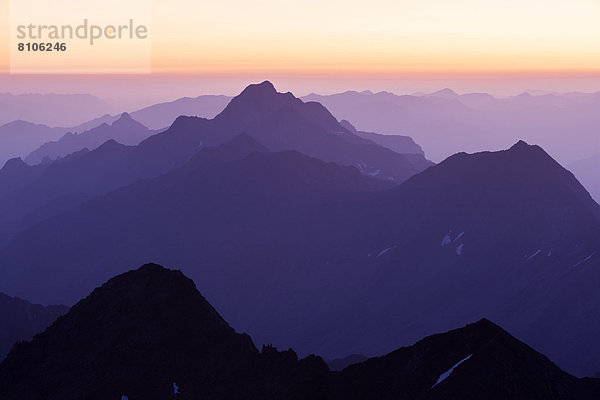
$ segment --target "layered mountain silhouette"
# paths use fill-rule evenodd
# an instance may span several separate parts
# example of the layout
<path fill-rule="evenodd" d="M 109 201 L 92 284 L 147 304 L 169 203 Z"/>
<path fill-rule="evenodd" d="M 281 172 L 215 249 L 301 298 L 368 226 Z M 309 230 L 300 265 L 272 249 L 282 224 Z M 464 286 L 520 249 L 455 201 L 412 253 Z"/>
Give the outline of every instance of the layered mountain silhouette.
<path fill-rule="evenodd" d="M 123 113 L 119 118 L 110 124 L 104 123 L 90 130 L 78 134 L 69 132 L 56 141 L 46 143 L 36 150 L 30 153 L 25 159 L 28 164 L 33 165 L 64 157 L 83 149 L 94 150 L 110 139 L 125 145 L 136 145 L 150 136 L 159 132 L 150 130 L 143 125 L 136 121 L 127 113 Z"/>
<path fill-rule="evenodd" d="M 91 118 L 112 108 L 109 107 L 89 107 L 87 96 L 67 95 L 35 95 L 15 96 L 0 94 L 0 103 L 3 107 L 0 117 L 0 167 L 10 158 L 21 157 L 32 165 L 44 161 L 45 156 L 54 159 L 85 148 L 92 150 L 102 144 L 101 137 L 105 141 L 112 138 L 123 144 L 134 145 L 152 134 L 167 129 L 179 115 L 189 115 L 213 118 L 225 108 L 231 97 L 206 95 L 190 98 L 186 97 L 169 102 L 155 104 L 126 114 L 149 129 L 145 132 L 131 123 L 131 132 L 124 131 L 125 124 L 121 125 L 117 133 L 110 129 L 110 125 L 121 118 L 123 114 L 111 115 L 107 114 L 73 126 L 64 125 L 75 120 L 71 114 L 77 114 L 75 121 L 81 121 L 82 116 Z M 48 115 L 38 115 L 30 110 L 48 110 Z M 91 109 L 78 115 L 79 106 Z M 105 124 L 109 125 L 93 132 L 88 132 Z M 101 103 L 101 101 L 89 96 L 89 100 Z M 76 106 L 72 105 L 78 100 L 82 103 Z M 37 123 L 28 122 L 30 118 Z M 58 106 L 59 112 L 52 107 Z M 15 107 L 24 108 L 19 111 Z M 18 105 L 20 99 L 24 102 Z M 77 135 L 86 132 L 84 136 Z"/>
<path fill-rule="evenodd" d="M 146 126 L 150 129 L 157 130 L 170 126 L 180 115 L 197 116 L 210 119 L 219 114 L 227 105 L 230 101 L 232 97 L 220 95 L 204 95 L 193 98 L 185 97 L 169 102 L 160 103 L 135 111 L 131 113 L 132 118 Z"/>
<path fill-rule="evenodd" d="M 49 126 L 74 126 L 83 123 L 101 115 L 115 111 L 110 105 L 97 97 L 87 94 L 25 94 L 13 95 L 9 93 L 0 93 L 0 125 L 17 120 L 28 121 L 34 124 L 43 124 Z"/>
<path fill-rule="evenodd" d="M 423 170 L 435 164 L 434 163 L 426 159 L 422 149 L 410 136 L 394 135 L 386 135 L 370 132 L 358 131 L 349 121 L 343 120 L 339 123 L 356 135 L 390 149 L 402 155 L 414 164 L 418 169 Z"/>
<path fill-rule="evenodd" d="M 399 349 L 387 355 L 347 367 L 341 372 L 331 372 L 320 357 L 312 356 L 299 360 L 292 349 L 282 352 L 265 345 L 260 353 L 249 336 L 236 333 L 181 272 L 168 270 L 154 264 L 147 264 L 136 270 L 114 277 L 75 305 L 68 313 L 31 341 L 17 344 L 0 367 L 0 396 L 4 399 L 96 399 L 100 398 L 157 399 L 171 398 L 208 399 L 446 399 L 453 398 L 476 399 L 599 399 L 600 382 L 594 379 L 578 379 L 560 370 L 549 360 L 486 319 L 457 330 L 429 337 L 409 347 Z"/>
<path fill-rule="evenodd" d="M 37 304 L 32 304 L 25 300 L 0 293 L 0 335 L 0 360 L 4 359 L 13 345 L 19 341 L 31 340 L 34 335 L 41 332 L 49 326 L 60 316 L 64 314 L 68 311 L 68 307 L 59 305 L 49 306 L 44 306 Z"/>
<path fill-rule="evenodd" d="M 409 135 L 426 150 L 429 159 L 438 162 L 459 151 L 475 152 L 505 148 L 520 139 L 539 144 L 565 166 L 594 154 L 589 150 L 599 148 L 597 128 L 600 124 L 600 119 L 596 111 L 600 105 L 600 93 L 528 93 L 502 98 L 495 97 L 487 93 L 468 93 L 459 95 L 448 88 L 431 94 L 398 95 L 387 92 L 346 92 L 324 96 L 314 94 L 301 98 L 306 101 L 317 101 L 329 109 L 336 118 L 350 120 L 359 130 L 390 134 Z"/>
<path fill-rule="evenodd" d="M 487 316 L 548 355 L 571 374 L 588 375 L 598 371 L 600 325 L 593 316 L 599 306 L 596 294 L 600 257 L 600 208 L 572 175 L 538 147 L 519 142 L 506 151 L 471 154 L 460 153 L 391 189 L 387 182 L 360 174 L 356 168 L 327 163 L 293 151 L 271 152 L 245 134 L 222 147 L 202 149 L 183 166 L 167 174 L 125 187 L 24 230 L 0 254 L 0 289 L 41 302 L 72 303 L 97 284 L 133 265 L 153 260 L 180 266 L 232 323 L 261 342 L 284 346 L 292 345 L 301 354 L 319 353 L 331 360 L 352 354 L 379 355 L 424 337 Z M 113 145 L 124 151 L 124 159 L 139 150 Z M 181 118 L 171 129 L 191 121 Z M 166 133 L 148 139 L 152 143 Z M 171 134 L 187 132 L 180 127 Z"/>
<path fill-rule="evenodd" d="M 95 128 L 104 123 L 108 123 L 113 121 L 112 117 L 106 115 L 72 127 L 52 127 L 20 120 L 13 121 L 0 126 L 0 165 L 4 165 L 7 160 L 20 157 L 23 158 L 43 144 L 49 141 L 57 140 L 68 132 L 79 133 Z"/>
<path fill-rule="evenodd" d="M 167 131 L 152 136 L 137 146 L 122 145 L 111 139 L 92 151 L 80 151 L 48 166 L 36 180 L 0 197 L 0 224 L 23 226 L 18 221 L 39 214 L 48 217 L 52 216 L 52 209 L 63 210 L 78 203 L 74 199 L 87 199 L 91 196 L 100 195 L 142 179 L 156 177 L 183 165 L 203 147 L 220 145 L 243 133 L 250 134 L 265 146 L 274 151 L 293 150 L 330 162 L 358 167 L 363 174 L 375 176 L 379 179 L 397 183 L 405 180 L 429 165 L 426 161 L 420 164 L 408 159 L 404 156 L 353 134 L 341 126 L 325 108 L 316 103 L 304 103 L 290 94 L 277 93 L 271 83 L 265 82 L 258 85 L 251 85 L 232 101 L 221 114 L 211 120 L 195 117 L 179 117 Z M 55 203 L 60 203 L 62 207 L 51 207 Z M 13 229 L 9 237 L 18 231 Z M 39 212 L 40 207 L 47 211 Z"/>

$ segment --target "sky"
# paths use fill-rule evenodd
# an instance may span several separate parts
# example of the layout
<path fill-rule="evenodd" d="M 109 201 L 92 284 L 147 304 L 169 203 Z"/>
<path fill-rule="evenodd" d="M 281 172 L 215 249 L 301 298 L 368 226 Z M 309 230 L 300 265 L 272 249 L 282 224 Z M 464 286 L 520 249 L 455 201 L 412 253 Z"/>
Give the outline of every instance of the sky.
<path fill-rule="evenodd" d="M 234 0 L 212 1 L 182 0 L 131 0 L 127 2 L 106 0 L 100 8 L 97 1 L 81 0 L 78 7 L 66 6 L 75 3 L 67 0 L 0 0 L 0 26 L 4 35 L 0 39 L 0 85 L 10 92 L 54 91 L 71 92 L 92 91 L 105 97 L 119 97 L 119 85 L 124 82 L 149 97 L 166 97 L 210 93 L 236 94 L 244 84 L 269 78 L 284 89 L 306 94 L 312 92 L 329 93 L 346 89 L 402 92 L 435 90 L 448 86 L 459 92 L 484 91 L 507 95 L 528 89 L 567 91 L 600 91 L 600 0 L 371 0 L 367 2 L 355 0 Z M 10 52 L 16 14 L 46 24 L 80 20 L 84 17 L 101 21 L 130 16 L 149 23 L 150 31 L 148 58 L 143 58 L 139 44 L 124 50 L 81 45 L 75 49 L 78 59 L 97 65 L 117 66 L 129 57 L 147 64 L 148 68 L 121 80 L 116 75 L 27 77 L 11 73 Z M 52 63 L 45 55 L 33 65 L 49 69 Z M 13 64 L 20 54 L 12 55 Z"/>

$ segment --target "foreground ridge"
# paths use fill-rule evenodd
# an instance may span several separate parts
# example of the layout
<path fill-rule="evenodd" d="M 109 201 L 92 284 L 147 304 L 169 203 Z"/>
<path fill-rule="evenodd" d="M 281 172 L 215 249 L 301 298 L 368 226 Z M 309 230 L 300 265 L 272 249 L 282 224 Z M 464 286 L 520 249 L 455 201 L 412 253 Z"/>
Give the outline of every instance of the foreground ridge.
<path fill-rule="evenodd" d="M 598 399 L 600 391 L 598 380 L 588 379 L 580 380 L 562 371 L 549 360 L 486 319 L 449 332 L 428 337 L 412 346 L 399 349 L 389 354 L 347 367 L 341 372 L 331 372 L 320 357 L 312 356 L 299 360 L 292 349 L 282 352 L 265 345 L 259 353 L 249 336 L 235 332 L 199 292 L 194 283 L 179 271 L 170 270 L 155 264 L 147 264 L 137 269 L 114 277 L 83 299 L 45 331 L 31 341 L 17 344 L 0 367 L 0 399 L 118 399 L 125 395 L 130 400 L 175 398 L 188 399 L 326 399 L 446 399 L 459 397 L 465 399 Z"/>

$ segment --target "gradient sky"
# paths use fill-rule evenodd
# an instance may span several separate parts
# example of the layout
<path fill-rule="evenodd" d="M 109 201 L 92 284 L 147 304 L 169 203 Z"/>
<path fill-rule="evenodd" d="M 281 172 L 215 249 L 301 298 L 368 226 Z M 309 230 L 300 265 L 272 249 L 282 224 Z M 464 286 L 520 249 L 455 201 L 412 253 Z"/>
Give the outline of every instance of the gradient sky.
<path fill-rule="evenodd" d="M 332 91 L 342 86 L 341 82 L 352 83 L 348 89 L 363 88 L 397 90 L 399 86 L 420 90 L 419 85 L 394 85 L 394 81 L 430 82 L 423 89 L 448 86 L 461 90 L 460 85 L 440 82 L 468 82 L 471 76 L 499 88 L 498 79 L 523 83 L 509 87 L 514 91 L 524 89 L 583 90 L 600 90 L 600 0 L 371 0 L 367 2 L 354 0 L 232 0 L 216 1 L 178 0 L 153 0 L 152 5 L 152 73 L 173 76 L 219 77 L 223 85 L 212 88 L 211 92 L 232 92 L 226 76 L 239 83 L 265 78 L 289 82 L 298 79 L 313 83 L 310 91 Z M 5 36 L 0 41 L 0 72 L 8 72 L 7 40 Z M 0 0 L 1 23 L 7 32 L 8 0 Z M 4 77 L 1 83 L 12 91 L 22 80 Z M 462 90 L 478 89 L 479 85 L 467 85 Z M 38 86 L 42 92 L 46 86 L 40 81 Z"/>

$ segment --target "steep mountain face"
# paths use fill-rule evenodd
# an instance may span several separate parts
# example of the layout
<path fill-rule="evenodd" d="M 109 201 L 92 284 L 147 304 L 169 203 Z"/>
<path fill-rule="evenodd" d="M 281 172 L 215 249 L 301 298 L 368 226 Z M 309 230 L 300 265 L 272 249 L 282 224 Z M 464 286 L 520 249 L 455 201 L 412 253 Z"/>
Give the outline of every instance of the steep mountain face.
<path fill-rule="evenodd" d="M 598 303 L 593 292 L 599 278 L 600 230 L 599 207 L 572 175 L 551 159 L 541 148 L 520 142 L 509 150 L 495 153 L 458 154 L 418 175 L 370 204 L 360 204 L 352 214 L 357 215 L 358 207 L 373 209 L 365 216 L 343 223 L 355 226 L 374 226 L 378 228 L 362 232 L 372 240 L 372 249 L 363 256 L 363 267 L 378 270 L 378 275 L 348 307 L 345 313 L 339 310 L 326 322 L 334 331 L 329 339 L 318 338 L 322 342 L 340 344 L 336 354 L 342 351 L 375 354 L 385 352 L 390 346 L 373 346 L 373 343 L 404 343 L 469 319 L 473 320 L 486 315 L 501 323 L 519 338 L 531 343 L 568 371 L 581 375 L 595 372 L 600 350 L 592 338 L 600 333 L 600 327 L 588 317 L 597 313 Z M 342 339 L 342 332 L 361 329 L 361 338 Z M 305 338 L 308 344 L 317 337 Z"/>
<path fill-rule="evenodd" d="M 137 145 L 143 140 L 158 132 L 150 130 L 143 125 L 136 121 L 127 113 L 123 113 L 119 118 L 110 124 L 104 123 L 90 130 L 78 134 L 69 132 L 56 141 L 46 143 L 28 155 L 25 160 L 29 164 L 33 165 L 38 164 L 45 160 L 55 160 L 84 149 L 93 150 L 97 148 L 107 141 L 111 139 L 125 145 Z"/>
<path fill-rule="evenodd" d="M 50 325 L 60 316 L 64 314 L 68 311 L 68 307 L 59 305 L 49 306 L 44 306 L 37 304 L 33 304 L 21 299 L 0 293 L 0 360 L 4 359 L 13 345 L 19 341 L 31 340 L 34 334 L 40 333 Z"/>
<path fill-rule="evenodd" d="M 236 333 L 181 272 L 168 270 L 154 264 L 147 264 L 138 269 L 114 277 L 75 305 L 69 312 L 30 342 L 18 343 L 0 366 L 0 396 L 4 399 L 61 400 L 111 398 L 146 399 L 182 398 L 187 399 L 373 399 L 504 399 L 600 399 L 600 383 L 593 379 L 580 380 L 563 372 L 542 355 L 512 337 L 496 325 L 486 320 L 449 332 L 428 337 L 410 347 L 345 368 L 342 372 L 330 372 L 321 358 L 312 355 L 300 361 L 292 350 L 280 352 L 268 345 L 259 353 L 249 336 Z"/>
<path fill-rule="evenodd" d="M 299 363 L 293 352 L 280 353 L 268 348 L 261 356 L 249 336 L 236 333 L 195 288 L 194 283 L 178 271 L 170 271 L 153 264 L 148 264 L 138 269 L 113 278 L 79 302 L 69 312 L 31 342 L 19 343 L 0 366 L 0 396 L 4 399 L 90 399 L 127 397 L 131 399 L 198 398 L 214 399 L 259 398 L 294 398 L 298 396 L 286 396 L 286 391 L 296 389 L 311 394 L 307 384 L 298 389 L 288 383 L 305 375 L 302 368 L 310 372 L 314 363 L 318 372 L 328 370 L 322 360 L 315 359 Z"/>
<path fill-rule="evenodd" d="M 347 367 L 341 374 L 343 399 L 363 399 L 367 398 L 390 399 L 532 399 L 597 399 L 600 395 L 600 381 L 588 379 L 578 379 L 562 371 L 546 357 L 515 338 L 488 320 L 483 319 L 478 322 L 446 333 L 430 336 L 407 348 L 402 348 L 382 357 L 374 358 L 362 363 Z"/>
<path fill-rule="evenodd" d="M 221 150 L 202 151 L 185 166 L 169 174 L 121 189 L 25 231 L 0 253 L 0 289 L 43 302 L 71 302 L 93 286 L 130 265 L 151 260 L 178 265 L 195 280 L 228 320 L 249 333 L 259 342 L 294 347 L 302 354 L 319 353 L 330 359 L 352 354 L 379 355 L 425 336 L 488 316 L 551 357 L 559 366 L 580 376 L 598 371 L 600 325 L 594 317 L 600 305 L 595 293 L 600 277 L 600 228 L 599 207 L 575 178 L 538 147 L 521 142 L 510 149 L 495 153 L 458 154 L 388 191 L 382 181 L 360 175 L 356 169 L 329 164 L 292 152 L 266 153 L 264 148 L 242 135 L 225 158 L 218 155 Z"/>

